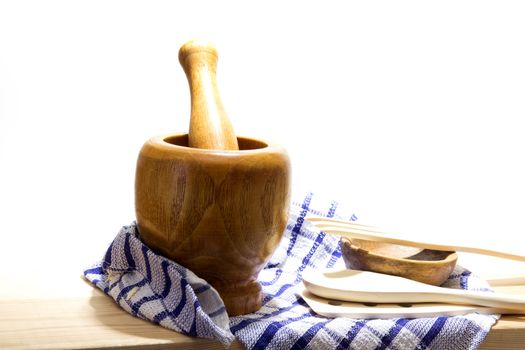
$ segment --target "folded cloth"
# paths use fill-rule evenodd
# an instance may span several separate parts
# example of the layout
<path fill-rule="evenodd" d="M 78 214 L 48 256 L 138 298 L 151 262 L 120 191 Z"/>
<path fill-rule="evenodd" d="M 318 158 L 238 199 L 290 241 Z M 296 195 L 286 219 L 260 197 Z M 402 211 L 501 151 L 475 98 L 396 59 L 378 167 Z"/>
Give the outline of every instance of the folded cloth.
<path fill-rule="evenodd" d="M 224 305 L 215 289 L 190 271 L 175 262 L 155 254 L 140 241 L 140 235 L 135 224 L 123 228 L 112 243 L 102 261 L 84 271 L 85 277 L 111 297 L 124 309 L 131 314 L 151 321 L 173 330 L 197 337 L 217 339 L 227 346 L 236 336 L 247 349 L 370 349 L 476 349 L 499 316 L 473 313 L 461 316 L 408 319 L 401 318 L 381 320 L 373 320 L 342 318 L 327 318 L 315 314 L 298 294 L 302 272 L 311 269 L 320 268 L 343 267 L 339 242 L 336 237 L 324 234 L 303 219 L 308 214 L 352 220 L 356 220 L 355 215 L 335 202 L 308 193 L 292 201 L 288 224 L 281 243 L 266 266 L 259 275 L 259 280 L 263 288 L 264 296 L 262 309 L 252 314 L 228 318 Z M 488 284 L 458 265 L 444 286 L 473 290 L 487 290 Z"/>
<path fill-rule="evenodd" d="M 137 227 L 135 223 L 122 228 L 111 244 L 102 261 L 83 271 L 86 278 L 111 297 L 125 310 L 131 314 L 150 321 L 170 329 L 192 336 L 204 338 L 217 339 L 227 346 L 235 339 L 229 328 L 229 319 L 222 300 L 217 292 L 205 281 L 189 270 L 170 260 L 154 253 L 144 244 L 139 240 Z"/>

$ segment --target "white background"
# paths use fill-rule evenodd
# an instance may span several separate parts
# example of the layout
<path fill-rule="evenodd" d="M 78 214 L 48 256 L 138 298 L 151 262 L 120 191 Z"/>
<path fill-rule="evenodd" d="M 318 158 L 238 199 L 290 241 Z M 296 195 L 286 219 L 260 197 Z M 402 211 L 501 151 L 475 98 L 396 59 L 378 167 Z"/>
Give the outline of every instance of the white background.
<path fill-rule="evenodd" d="M 294 190 L 305 188 L 335 198 L 355 208 L 358 217 L 369 222 L 382 222 L 410 230 L 417 226 L 422 236 L 477 243 L 497 247 L 510 246 L 525 254 L 525 142 L 523 120 L 525 113 L 525 5 L 519 1 L 357 1 L 255 1 L 2 1 L 0 5 L 0 274 L 23 286 L 27 273 L 43 275 L 32 284 L 58 282 L 64 274 L 79 274 L 83 266 L 98 259 L 121 226 L 134 220 L 133 193 L 135 162 L 142 143 L 156 134 L 187 132 L 189 121 L 189 95 L 186 79 L 177 59 L 179 46 L 196 37 L 214 42 L 219 51 L 218 80 L 223 102 L 238 135 L 270 139 L 284 145 L 292 158 Z"/>

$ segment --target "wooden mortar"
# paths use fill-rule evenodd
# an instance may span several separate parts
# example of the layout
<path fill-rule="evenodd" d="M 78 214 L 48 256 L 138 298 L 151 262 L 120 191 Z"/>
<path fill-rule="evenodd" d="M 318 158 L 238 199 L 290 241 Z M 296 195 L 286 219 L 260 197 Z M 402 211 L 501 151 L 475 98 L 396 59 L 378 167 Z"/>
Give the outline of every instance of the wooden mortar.
<path fill-rule="evenodd" d="M 191 96 L 191 113 L 189 133 L 153 137 L 145 143 L 140 152 L 137 163 L 135 186 L 136 217 L 141 239 L 152 249 L 186 267 L 211 284 L 220 294 L 230 316 L 255 312 L 261 307 L 262 299 L 261 287 L 257 281 L 258 274 L 278 245 L 286 226 L 290 194 L 290 164 L 288 155 L 282 147 L 265 141 L 242 137 L 236 137 L 222 105 L 217 88 L 215 71 L 217 59 L 217 52 L 214 47 L 206 43 L 193 41 L 183 45 L 179 53 L 179 59 L 188 79 Z"/>

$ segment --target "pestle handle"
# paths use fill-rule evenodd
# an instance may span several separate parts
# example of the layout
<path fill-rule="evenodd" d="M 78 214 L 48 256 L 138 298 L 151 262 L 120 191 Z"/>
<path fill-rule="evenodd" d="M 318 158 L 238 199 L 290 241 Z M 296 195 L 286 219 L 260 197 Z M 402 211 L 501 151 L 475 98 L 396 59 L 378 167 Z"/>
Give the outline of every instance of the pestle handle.
<path fill-rule="evenodd" d="M 184 70 L 187 77 L 190 89 L 191 101 L 191 113 L 189 133 L 188 138 L 190 147 L 206 149 L 227 150 L 238 150 L 238 143 L 232 125 L 227 116 L 221 101 L 217 86 L 216 77 L 216 68 L 218 57 L 217 51 L 214 46 L 209 43 L 201 41 L 190 41 L 181 47 L 179 53 L 179 60 Z"/>

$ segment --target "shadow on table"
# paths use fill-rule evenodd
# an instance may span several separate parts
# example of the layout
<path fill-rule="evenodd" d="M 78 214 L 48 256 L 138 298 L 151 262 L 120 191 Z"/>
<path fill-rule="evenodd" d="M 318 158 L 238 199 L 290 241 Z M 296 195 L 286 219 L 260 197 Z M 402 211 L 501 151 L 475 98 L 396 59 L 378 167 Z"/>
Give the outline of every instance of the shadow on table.
<path fill-rule="evenodd" d="M 122 340 L 119 346 L 125 347 L 133 344 L 141 347 L 146 346 L 156 349 L 170 349 L 174 348 L 182 350 L 187 349 L 206 349 L 211 350 L 215 349 L 220 350 L 224 349 L 220 342 L 214 340 L 210 340 L 190 337 L 165 328 L 134 316 L 124 310 L 110 297 L 105 294 L 100 290 L 96 288 L 88 281 L 84 279 L 87 286 L 92 289 L 89 301 L 90 308 L 94 317 L 107 329 L 108 334 L 104 335 Z M 239 350 L 244 349 L 239 341 L 235 341 L 229 349 L 234 350 Z"/>

